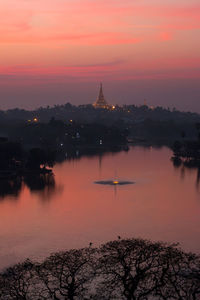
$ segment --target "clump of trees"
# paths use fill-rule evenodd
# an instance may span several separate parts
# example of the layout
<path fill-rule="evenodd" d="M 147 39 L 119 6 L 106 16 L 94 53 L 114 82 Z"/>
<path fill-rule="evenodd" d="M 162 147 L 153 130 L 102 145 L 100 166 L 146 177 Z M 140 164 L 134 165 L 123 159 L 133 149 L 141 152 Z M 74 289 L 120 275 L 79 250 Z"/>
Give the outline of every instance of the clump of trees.
<path fill-rule="evenodd" d="M 185 134 L 183 131 L 181 135 L 182 136 L 182 140 L 175 141 L 174 145 L 173 146 L 173 154 L 174 154 L 172 158 L 173 161 L 176 166 L 180 166 L 183 163 L 184 166 L 189 167 L 200 167 L 200 123 L 196 123 L 197 135 L 197 139 L 193 140 L 185 140 Z"/>
<path fill-rule="evenodd" d="M 60 252 L 53 254 L 41 263 L 34 263 L 29 260 L 9 268 L 0 274 L 0 299 L 9 300 L 21 299 L 25 300 L 40 299 L 67 299 L 71 300 L 80 299 L 126 299 L 130 300 L 149 299 L 188 299 L 194 300 L 200 299 L 200 256 L 190 253 L 186 253 L 181 250 L 175 245 L 170 245 L 160 242 L 155 243 L 147 240 L 137 239 L 126 239 L 122 240 L 119 236 L 119 240 L 109 242 L 97 248 L 89 247 L 77 250 L 71 250 L 64 252 Z"/>
<path fill-rule="evenodd" d="M 40 169 L 41 166 L 45 167 L 43 168 L 49 167 L 53 167 L 53 166 L 55 162 L 55 151 L 46 150 L 39 148 L 33 148 L 29 150 L 28 157 L 26 164 L 26 167 L 29 169 Z"/>

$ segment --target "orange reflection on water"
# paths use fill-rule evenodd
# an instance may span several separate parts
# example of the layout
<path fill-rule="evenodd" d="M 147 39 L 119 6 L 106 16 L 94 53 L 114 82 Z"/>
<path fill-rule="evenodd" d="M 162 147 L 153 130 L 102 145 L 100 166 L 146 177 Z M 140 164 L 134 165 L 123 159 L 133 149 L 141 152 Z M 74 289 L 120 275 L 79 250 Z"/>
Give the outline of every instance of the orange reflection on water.
<path fill-rule="evenodd" d="M 141 237 L 156 240 L 162 240 L 170 242 L 175 242 L 179 241 L 184 249 L 199 252 L 200 244 L 198 238 L 200 234 L 200 222 L 199 217 L 200 207 L 199 192 L 196 186 L 196 170 L 185 170 L 185 176 L 181 176 L 181 169 L 175 169 L 170 160 L 171 152 L 168 148 L 156 149 L 148 149 L 136 147 L 127 152 L 123 152 L 116 154 L 108 154 L 102 157 L 82 158 L 78 160 L 67 161 L 54 167 L 55 178 L 56 182 L 55 188 L 51 190 L 31 193 L 25 184 L 17 198 L 9 197 L 0 200 L 0 224 L 1 232 L 0 237 L 1 247 L 0 254 L 2 267 L 28 257 L 38 259 L 47 255 L 52 252 L 75 247 L 83 247 L 92 242 L 96 245 L 115 238 L 119 235 L 123 237 Z M 116 180 L 116 175 L 118 180 L 129 180 L 136 183 L 132 185 L 122 186 L 117 185 L 111 186 L 95 185 L 94 180 Z"/>

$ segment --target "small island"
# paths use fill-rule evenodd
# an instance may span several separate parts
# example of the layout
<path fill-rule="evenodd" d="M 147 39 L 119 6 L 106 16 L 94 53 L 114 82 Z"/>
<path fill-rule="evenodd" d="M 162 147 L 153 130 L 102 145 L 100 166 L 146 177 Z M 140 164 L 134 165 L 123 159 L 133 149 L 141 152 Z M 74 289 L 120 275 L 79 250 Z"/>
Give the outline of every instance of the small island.
<path fill-rule="evenodd" d="M 115 186 L 120 185 L 128 185 L 136 183 L 131 181 L 115 180 L 102 180 L 101 181 L 97 181 L 93 182 L 96 184 L 107 185 L 111 185 Z"/>

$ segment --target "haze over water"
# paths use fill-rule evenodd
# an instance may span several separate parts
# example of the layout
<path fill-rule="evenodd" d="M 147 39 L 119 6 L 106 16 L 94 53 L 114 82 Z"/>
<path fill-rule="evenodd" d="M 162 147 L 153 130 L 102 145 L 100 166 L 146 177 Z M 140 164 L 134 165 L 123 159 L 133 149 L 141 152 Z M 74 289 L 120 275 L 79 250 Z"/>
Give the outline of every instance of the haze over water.
<path fill-rule="evenodd" d="M 140 237 L 155 240 L 161 240 L 169 242 L 180 242 L 182 248 L 189 251 L 200 252 L 200 243 L 199 239 L 200 231 L 200 188 L 197 183 L 197 170 L 182 170 L 174 168 L 170 160 L 172 153 L 168 148 L 157 149 L 153 148 L 132 147 L 129 152 L 111 153 L 107 154 L 102 157 L 83 157 L 79 160 L 66 161 L 54 167 L 56 189 L 47 189 L 43 191 L 31 193 L 28 187 L 24 185 L 18 197 L 6 197 L 0 200 L 0 254 L 1 268 L 17 262 L 26 258 L 40 259 L 48 255 L 52 252 L 73 248 L 86 247 L 91 241 L 96 245 L 114 239 L 119 235 L 123 237 Z M 104 186 L 94 184 L 94 180 L 113 179 L 116 174 L 119 179 L 125 179 L 135 181 L 135 185 L 119 186 Z"/>

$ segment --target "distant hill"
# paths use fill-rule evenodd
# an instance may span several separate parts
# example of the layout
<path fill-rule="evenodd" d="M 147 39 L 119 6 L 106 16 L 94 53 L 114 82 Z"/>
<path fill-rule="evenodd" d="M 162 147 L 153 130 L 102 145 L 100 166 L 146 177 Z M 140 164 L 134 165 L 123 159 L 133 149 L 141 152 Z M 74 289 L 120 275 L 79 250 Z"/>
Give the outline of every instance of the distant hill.
<path fill-rule="evenodd" d="M 200 114 L 189 112 L 182 112 L 175 109 L 171 110 L 160 107 L 148 107 L 147 105 L 139 106 L 132 105 L 112 106 L 106 109 L 98 109 L 89 104 L 76 106 L 69 103 L 64 104 L 66 105 L 58 105 L 43 107 L 31 111 L 17 108 L 4 111 L 0 111 L 0 136 L 4 137 L 9 136 L 9 132 L 13 131 L 13 125 L 16 132 L 17 128 L 16 124 L 22 124 L 49 123 L 52 119 L 62 121 L 66 124 L 99 124 L 111 127 L 113 126 L 118 128 L 121 130 L 128 130 L 130 137 L 135 139 L 156 140 L 156 139 L 163 140 L 167 139 L 173 140 L 180 137 L 194 138 L 196 134 L 195 125 L 200 122 Z"/>
<path fill-rule="evenodd" d="M 198 122 L 200 119 L 200 114 L 192 112 L 182 112 L 175 109 L 171 110 L 160 107 L 149 107 L 145 105 L 141 106 L 129 105 L 117 106 L 112 106 L 108 109 L 95 109 L 91 104 L 86 105 L 82 105 L 76 106 L 69 103 L 64 104 L 66 105 L 55 105 L 51 107 L 49 106 L 45 107 L 41 107 L 35 110 L 27 110 L 16 108 L 3 111 L 2 109 L 0 112 L 0 121 L 5 120 L 32 120 L 36 118 L 40 121 L 47 122 L 53 117 L 56 119 L 62 120 L 64 121 L 72 119 L 78 122 L 87 122 L 87 123 L 99 121 L 104 122 L 112 122 L 121 119 L 128 123 L 132 123 L 133 122 L 137 123 L 142 122 L 146 119 L 149 119 L 159 121 L 165 121 L 172 120 L 177 122 L 181 122 L 185 121 L 190 122 Z"/>

